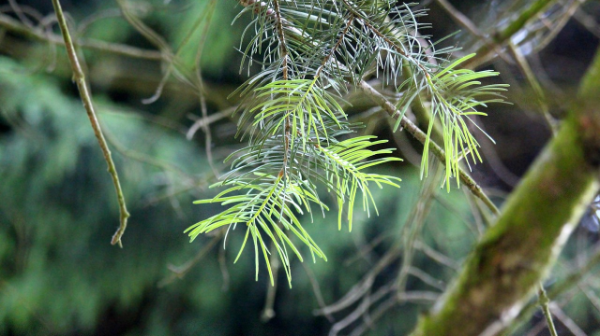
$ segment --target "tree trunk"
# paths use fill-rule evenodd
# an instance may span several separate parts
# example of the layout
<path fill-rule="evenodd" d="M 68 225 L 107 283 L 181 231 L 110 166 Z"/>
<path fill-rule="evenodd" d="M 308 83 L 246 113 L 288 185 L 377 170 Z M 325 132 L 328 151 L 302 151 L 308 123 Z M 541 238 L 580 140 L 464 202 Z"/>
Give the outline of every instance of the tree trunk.
<path fill-rule="evenodd" d="M 429 314 L 420 319 L 413 336 L 460 336 L 495 335 L 506 328 L 529 299 L 554 263 L 562 248 L 599 189 L 600 143 L 600 51 L 582 83 L 577 100 L 559 132 L 539 157 L 503 207 L 502 212 L 495 225 L 490 228 L 467 260 L 460 274 L 448 291 Z"/>

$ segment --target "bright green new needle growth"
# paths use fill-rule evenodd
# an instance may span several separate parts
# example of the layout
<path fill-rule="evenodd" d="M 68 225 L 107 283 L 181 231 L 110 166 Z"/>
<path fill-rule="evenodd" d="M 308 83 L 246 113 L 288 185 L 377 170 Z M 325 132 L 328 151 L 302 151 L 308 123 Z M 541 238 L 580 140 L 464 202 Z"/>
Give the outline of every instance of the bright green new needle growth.
<path fill-rule="evenodd" d="M 242 97 L 238 135 L 249 142 L 246 147 L 230 155 L 231 169 L 225 180 L 215 185 L 227 188 L 212 199 L 196 203 L 218 202 L 227 207 L 223 212 L 197 223 L 186 230 L 192 239 L 203 233 L 226 228 L 228 233 L 239 225 L 247 231 L 236 261 L 251 237 L 254 245 L 257 275 L 261 254 L 273 280 L 269 254 L 276 253 L 281 259 L 289 281 L 291 281 L 290 252 L 303 261 L 298 242 L 307 246 L 314 259 L 326 257 L 302 225 L 298 216 L 306 213 L 312 216 L 315 205 L 324 214 L 329 208 L 320 198 L 326 191 L 337 201 L 339 229 L 345 218 L 351 230 L 356 195 L 361 195 L 363 208 L 369 215 L 371 206 L 378 212 L 369 187 L 387 185 L 398 187 L 399 178 L 366 172 L 366 168 L 401 160 L 390 156 L 392 149 L 378 149 L 384 142 L 371 136 L 351 137 L 358 125 L 349 123 L 340 103 L 342 96 L 355 89 L 370 76 L 377 75 L 383 84 L 398 92 L 398 108 L 401 120 L 415 101 L 425 102 L 433 116 L 424 145 L 422 175 L 427 175 L 429 142 L 434 123 L 440 123 L 443 131 L 447 187 L 451 177 L 458 175 L 460 161 L 469 155 L 474 162 L 481 159 L 477 149 L 479 145 L 469 128 L 472 116 L 485 114 L 477 110 L 489 103 L 503 101 L 499 93 L 505 89 L 504 85 L 481 85 L 481 80 L 498 74 L 490 71 L 477 72 L 458 69 L 471 55 L 453 62 L 448 60 L 455 48 L 435 49 L 426 36 L 417 34 L 428 26 L 417 20 L 426 14 L 424 10 L 390 0 L 294 0 L 239 0 L 244 7 L 243 12 L 253 16 L 245 34 L 253 32 L 248 44 L 240 47 L 245 57 L 244 64 L 252 64 L 258 57 L 262 70 L 233 93 Z"/>
<path fill-rule="evenodd" d="M 470 118 L 470 116 L 487 116 L 477 108 L 486 107 L 488 103 L 504 103 L 504 98 L 500 93 L 506 90 L 507 84 L 483 85 L 480 80 L 499 75 L 495 71 L 482 71 L 478 72 L 467 69 L 455 69 L 461 64 L 476 55 L 470 54 L 452 63 L 439 72 L 431 74 L 427 73 L 421 78 L 412 78 L 409 85 L 416 84 L 404 91 L 404 98 L 400 100 L 399 105 L 408 107 L 419 94 L 426 94 L 430 100 L 430 109 L 433 116 L 430 120 L 427 131 L 427 140 L 424 145 L 421 168 L 421 177 L 428 175 L 428 155 L 432 129 L 437 118 L 442 125 L 443 137 L 443 145 L 445 153 L 446 185 L 449 191 L 450 185 L 450 178 L 458 176 L 460 162 L 464 157 L 466 164 L 470 165 L 468 157 L 469 153 L 473 162 L 483 162 L 478 150 L 479 144 L 469 128 L 469 124 L 474 126 L 487 136 Z M 397 130 L 399 126 L 399 121 L 394 129 Z M 456 177 L 457 185 L 461 181 Z"/>

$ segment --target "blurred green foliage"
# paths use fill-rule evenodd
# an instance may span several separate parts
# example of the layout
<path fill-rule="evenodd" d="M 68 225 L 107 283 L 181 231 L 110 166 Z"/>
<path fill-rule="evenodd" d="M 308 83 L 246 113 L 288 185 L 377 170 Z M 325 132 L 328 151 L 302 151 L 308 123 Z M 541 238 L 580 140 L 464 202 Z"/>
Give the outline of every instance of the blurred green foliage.
<path fill-rule="evenodd" d="M 264 325 L 259 322 L 267 282 L 262 271 L 259 282 L 253 282 L 253 256 L 248 252 L 234 266 L 230 255 L 226 262 L 230 275 L 229 291 L 221 291 L 223 280 L 217 259 L 219 253 L 213 250 L 182 280 L 159 289 L 157 283 L 168 275 L 167 263 L 183 264 L 210 239 L 191 245 L 181 231 L 192 221 L 219 209 L 192 205 L 191 201 L 198 196 L 198 189 L 153 204 L 148 200 L 209 178 L 205 156 L 195 143 L 186 141 L 182 135 L 152 123 L 132 111 L 97 96 L 101 119 L 111 141 L 132 214 L 122 250 L 110 245 L 110 236 L 119 222 L 114 192 L 103 160 L 80 102 L 47 75 L 31 74 L 12 60 L 0 57 L 0 98 L 3 123 L 10 125 L 10 131 L 0 135 L 0 248 L 0 334 L 91 334 L 106 329 L 116 334 L 141 335 L 191 335 L 209 331 L 209 335 L 232 335 L 241 328 L 249 334 L 277 334 L 278 325 L 304 325 L 297 334 L 309 335 L 320 334 L 329 328 L 325 318 L 314 318 L 311 311 L 317 307 L 308 276 L 296 260 L 293 289 L 281 284 L 275 309 L 282 321 Z M 326 302 L 332 302 L 353 286 L 399 235 L 402 226 L 418 196 L 419 182 L 413 172 L 389 171 L 404 177 L 400 191 L 374 189 L 381 215 L 376 219 L 357 211 L 355 228 L 352 233 L 337 231 L 336 218 L 315 217 L 314 222 L 305 224 L 328 256 L 330 262 L 307 263 L 321 285 Z M 449 251 L 464 253 L 475 237 L 464 225 L 444 225 L 456 221 L 456 216 L 469 216 L 461 195 L 440 193 L 455 209 L 451 212 L 440 206 L 434 207 L 430 221 L 437 224 L 428 239 Z M 384 231 L 390 236 L 367 256 L 350 264 L 344 263 L 358 252 L 358 248 Z M 229 237 L 227 254 L 237 252 L 241 238 L 234 230 Z M 398 328 L 408 330 L 417 311 L 413 307 L 406 311 L 406 319 Z M 165 164 L 159 167 L 134 159 L 143 153 Z M 128 157 L 114 149 L 115 141 L 127 150 Z M 180 215 L 172 205 L 179 203 Z"/>
<path fill-rule="evenodd" d="M 183 278 L 160 289 L 156 285 L 171 274 L 166 265 L 185 263 L 212 238 L 204 238 L 192 245 L 181 231 L 192 222 L 219 210 L 219 206 L 192 206 L 191 200 L 215 194 L 203 188 L 212 179 L 203 151 L 176 131 L 158 125 L 138 112 L 116 104 L 100 95 L 95 98 L 117 162 L 132 215 L 124 240 L 124 250 L 109 245 L 110 236 L 119 222 L 114 192 L 103 160 L 80 102 L 58 82 L 43 74 L 31 74 L 16 62 L 0 57 L 0 100 L 1 122 L 10 127 L 0 137 L 0 335 L 240 335 L 289 335 L 322 335 L 331 327 L 326 318 L 313 316 L 313 310 L 318 308 L 310 277 L 295 259 L 293 288 L 287 288 L 284 276 L 280 270 L 274 321 L 264 324 L 259 321 L 269 281 L 263 269 L 258 282 L 254 282 L 254 256 L 247 252 L 235 266 L 231 264 L 243 236 L 234 230 L 229 236 L 224 258 L 229 280 L 224 280 L 217 250 L 213 250 Z M 403 177 L 402 189 L 373 189 L 381 216 L 369 218 L 361 211 L 356 212 L 354 232 L 337 231 L 336 217 L 304 217 L 306 228 L 328 256 L 329 262 L 305 262 L 320 285 L 325 302 L 335 302 L 356 284 L 394 243 L 402 240 L 403 227 L 418 200 L 421 184 L 415 170 L 396 169 L 384 172 Z M 460 192 L 440 192 L 423 229 L 422 241 L 454 260 L 462 260 L 479 234 L 472 225 L 470 209 Z M 401 305 L 398 314 L 390 314 L 376 326 L 373 335 L 404 334 L 410 332 L 422 305 Z M 456 273 L 417 252 L 413 265 L 445 283 Z M 584 297 L 580 293 L 567 308 L 581 326 L 590 323 Z M 406 286 L 412 290 L 439 291 L 411 276 Z M 394 279 L 399 265 L 395 263 L 378 277 L 378 284 Z M 359 254 L 372 240 L 382 236 L 382 243 L 366 253 Z M 141 159 L 151 158 L 150 164 Z M 165 197 L 179 190 L 175 196 Z"/>
<path fill-rule="evenodd" d="M 239 45 L 239 40 L 246 18 L 239 20 L 233 21 L 240 9 L 239 5 L 228 1 L 222 1 L 200 0 L 202 1 L 185 2 L 181 1 L 177 4 L 173 4 L 167 9 L 162 1 L 146 2 L 126 2 L 133 14 L 137 16 L 163 36 L 174 51 L 178 50 L 190 32 L 194 31 L 189 38 L 190 43 L 185 44 L 179 54 L 179 59 L 191 69 L 194 67 L 198 43 L 204 34 L 206 34 L 202 56 L 202 70 L 210 74 L 227 68 L 237 52 L 234 46 Z M 86 37 L 95 38 L 106 41 L 135 44 L 145 47 L 149 47 L 148 42 L 138 38 L 140 34 L 118 14 L 113 3 L 102 3 L 96 11 L 96 16 L 105 13 L 106 18 L 91 23 L 87 28 Z M 206 16 L 210 19 L 205 33 Z M 232 64 L 237 71 L 238 65 Z M 201 24 L 195 27 L 197 23 Z"/>

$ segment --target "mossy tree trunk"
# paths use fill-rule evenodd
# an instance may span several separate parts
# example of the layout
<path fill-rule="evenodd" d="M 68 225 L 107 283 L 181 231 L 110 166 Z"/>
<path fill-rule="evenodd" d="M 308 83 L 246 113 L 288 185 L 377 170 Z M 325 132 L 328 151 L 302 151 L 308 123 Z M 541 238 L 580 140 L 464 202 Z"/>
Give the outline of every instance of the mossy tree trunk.
<path fill-rule="evenodd" d="M 600 51 L 596 57 L 581 85 L 577 99 L 558 133 L 529 170 L 526 176 L 507 201 L 496 223 L 484 236 L 466 262 L 460 274 L 448 291 L 429 314 L 420 319 L 413 336 L 460 336 L 495 335 L 506 328 L 533 294 L 554 263 L 564 244 L 599 190 L 600 142 Z"/>

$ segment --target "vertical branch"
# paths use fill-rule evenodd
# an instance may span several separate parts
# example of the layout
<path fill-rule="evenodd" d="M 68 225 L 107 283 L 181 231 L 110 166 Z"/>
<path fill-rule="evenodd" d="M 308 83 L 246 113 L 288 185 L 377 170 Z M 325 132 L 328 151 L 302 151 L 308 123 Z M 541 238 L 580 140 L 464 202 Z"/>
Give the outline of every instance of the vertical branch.
<path fill-rule="evenodd" d="M 552 317 L 552 314 L 549 307 L 550 301 L 544 288 L 540 282 L 540 286 L 538 292 L 538 298 L 539 304 L 545 317 L 549 331 L 552 336 L 558 336 Z"/>
<path fill-rule="evenodd" d="M 267 287 L 267 292 L 265 301 L 265 305 L 261 314 L 261 320 L 264 324 L 269 321 L 275 317 L 275 313 L 274 308 L 277 290 L 277 277 L 280 267 L 280 263 L 278 258 L 274 252 L 270 257 L 270 261 L 274 276 L 272 285 Z M 270 248 L 272 251 L 276 248 L 272 242 Z"/>
<path fill-rule="evenodd" d="M 288 56 L 289 56 L 286 43 L 285 36 L 279 4 L 278 0 L 273 0 L 275 12 L 276 30 L 277 30 L 278 38 L 280 42 L 280 46 L 281 56 L 283 60 L 283 79 L 286 80 L 288 79 Z"/>
<path fill-rule="evenodd" d="M 440 163 L 435 166 L 433 176 L 422 185 L 419 197 L 404 226 L 402 232 L 403 247 L 402 262 L 398 276 L 396 280 L 396 287 L 399 295 L 405 294 L 408 277 L 410 268 L 412 267 L 416 248 L 416 244 L 422 232 L 422 229 L 429 214 L 442 176 L 443 170 Z"/>
<path fill-rule="evenodd" d="M 556 121 L 555 121 L 550 113 L 546 97 L 541 85 L 537 79 L 527 60 L 513 43 L 509 41 L 508 45 L 511 53 L 521 71 L 526 78 L 536 97 L 540 110 L 554 136 L 558 131 L 558 126 Z"/>
<path fill-rule="evenodd" d="M 287 48 L 284 29 L 278 0 L 273 1 L 275 12 L 276 29 L 278 35 L 280 51 L 283 61 L 282 65 L 283 77 L 284 80 L 288 80 L 288 60 L 289 54 Z M 290 149 L 291 129 L 291 122 L 290 118 L 289 113 L 286 113 L 285 123 L 284 130 L 284 150 L 283 167 L 281 172 L 287 176 L 287 166 L 289 158 Z"/>
<path fill-rule="evenodd" d="M 120 226 L 112 238 L 111 244 L 118 244 L 122 247 L 121 237 L 124 233 L 127 226 L 127 221 L 130 215 L 126 207 L 125 198 L 119 180 L 118 174 L 106 141 L 93 106 L 91 95 L 87 86 L 85 77 L 77 56 L 59 0 L 52 0 L 53 5 L 56 13 L 58 22 L 63 36 L 67 52 L 73 72 L 73 78 L 76 83 L 85 109 L 98 142 L 108 166 L 108 171 L 111 176 L 115 189 L 119 206 L 120 214 Z"/>
<path fill-rule="evenodd" d="M 196 53 L 195 65 L 196 69 L 196 79 L 198 86 L 198 93 L 201 113 L 202 115 L 202 120 L 208 118 L 208 115 L 206 101 L 206 92 L 204 86 L 204 82 L 202 74 L 202 70 L 201 61 L 206 40 L 212 19 L 216 4 L 216 0 L 213 0 L 208 6 L 207 17 L 198 46 Z M 205 136 L 205 140 L 206 154 L 208 162 L 214 175 L 218 179 L 220 175 L 219 171 L 215 167 L 213 160 L 212 149 L 211 150 L 212 142 L 212 136 L 209 122 L 205 123 L 202 128 L 203 128 Z M 184 41 L 178 51 L 183 49 Z M 196 30 L 196 26 L 193 31 L 194 33 Z M 188 34 L 191 38 L 192 33 Z M 201 21 L 198 21 L 198 27 L 199 25 Z"/>

